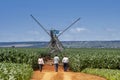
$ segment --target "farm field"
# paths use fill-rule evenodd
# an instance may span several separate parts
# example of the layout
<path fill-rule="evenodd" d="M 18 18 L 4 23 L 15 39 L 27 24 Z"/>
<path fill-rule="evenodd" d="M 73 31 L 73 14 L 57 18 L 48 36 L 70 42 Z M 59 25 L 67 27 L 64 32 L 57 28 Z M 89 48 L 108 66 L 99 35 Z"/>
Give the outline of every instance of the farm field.
<path fill-rule="evenodd" d="M 59 56 L 61 60 L 64 54 L 65 54 L 69 57 L 70 61 L 69 65 L 70 71 L 76 72 L 75 74 L 79 72 L 81 74 L 80 72 L 83 72 L 96 75 L 101 76 L 109 80 L 119 80 L 120 70 L 119 72 L 120 66 L 120 49 L 109 49 L 87 48 L 70 48 L 68 49 L 64 49 L 66 50 L 62 52 L 57 55 Z M 31 66 L 31 69 L 29 70 L 33 70 L 37 72 L 32 72 L 35 73 L 40 73 L 35 70 L 38 70 L 37 60 L 39 56 L 39 55 L 46 56 L 48 55 L 48 49 L 46 48 L 0 48 L 0 62 L 1 64 L 10 63 L 23 65 L 24 64 Z M 30 76 L 34 77 L 33 76 L 32 74 L 26 77 L 30 78 L 26 80 L 30 80 L 31 78 Z M 0 77 L 8 75 L 6 74 L 0 74 Z M 2 69 L 3 71 L 5 67 L 0 67 L 0 72 Z M 51 58 L 54 58 L 52 57 L 56 54 L 50 54 Z M 10 71 L 10 68 L 7 68 L 5 69 Z M 19 68 L 22 74 L 22 68 Z M 116 75 L 113 75 L 113 71 L 114 73 Z M 63 72 L 59 73 L 62 74 L 63 74 Z M 25 80 L 27 79 L 23 79 L 21 80 Z M 100 72 L 100 74 L 97 73 Z M 106 74 L 103 73 L 105 72 Z M 12 79 L 15 80 L 17 79 Z M 18 77 L 20 77 L 19 75 Z M 5 80 L 4 78 L 3 80 Z"/>

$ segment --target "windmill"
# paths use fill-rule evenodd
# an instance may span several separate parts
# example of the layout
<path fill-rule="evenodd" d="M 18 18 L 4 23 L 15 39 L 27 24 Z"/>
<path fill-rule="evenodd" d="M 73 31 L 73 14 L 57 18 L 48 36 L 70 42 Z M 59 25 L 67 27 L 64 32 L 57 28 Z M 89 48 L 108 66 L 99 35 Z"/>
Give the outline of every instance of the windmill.
<path fill-rule="evenodd" d="M 40 23 L 33 15 L 30 15 L 33 19 L 36 23 L 37 22 L 38 25 L 51 37 L 51 39 L 48 46 L 50 48 L 50 52 L 48 53 L 51 53 L 60 52 L 64 50 L 64 48 L 62 44 L 59 40 L 58 37 L 60 36 L 67 30 L 77 22 L 81 19 L 79 18 L 76 20 L 65 29 L 60 33 L 59 34 L 59 30 L 53 30 L 55 29 L 49 31 L 51 32 L 48 32 Z"/>

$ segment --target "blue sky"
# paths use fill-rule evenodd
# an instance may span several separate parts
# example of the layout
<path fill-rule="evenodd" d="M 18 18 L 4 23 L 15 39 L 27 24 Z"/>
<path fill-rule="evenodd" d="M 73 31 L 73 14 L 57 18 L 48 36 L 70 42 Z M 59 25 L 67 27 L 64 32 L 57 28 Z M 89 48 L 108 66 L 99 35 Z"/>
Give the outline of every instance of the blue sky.
<path fill-rule="evenodd" d="M 51 39 L 50 38 L 42 29 L 30 16 L 31 13 L 48 31 L 51 29 L 57 29 L 61 31 L 62 31 L 79 17 L 82 18 L 78 22 L 69 29 L 62 35 L 59 38 L 60 40 L 65 41 L 93 41 L 98 40 L 96 41 L 111 40 L 120 40 L 120 0 L 0 0 L 0 42 L 9 42 L 28 41 L 48 41 Z"/>

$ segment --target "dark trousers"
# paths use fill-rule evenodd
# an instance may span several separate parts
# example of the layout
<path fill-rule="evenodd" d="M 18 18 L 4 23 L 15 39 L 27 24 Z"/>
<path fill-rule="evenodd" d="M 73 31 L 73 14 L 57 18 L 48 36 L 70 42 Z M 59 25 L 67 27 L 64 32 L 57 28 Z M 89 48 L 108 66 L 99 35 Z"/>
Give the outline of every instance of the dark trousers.
<path fill-rule="evenodd" d="M 67 71 L 68 67 L 68 63 L 63 63 L 64 72 L 65 71 Z"/>
<path fill-rule="evenodd" d="M 43 64 L 39 64 L 39 69 L 41 73 L 43 65 Z"/>
<path fill-rule="evenodd" d="M 55 72 L 58 72 L 58 64 L 54 64 L 55 70 Z"/>

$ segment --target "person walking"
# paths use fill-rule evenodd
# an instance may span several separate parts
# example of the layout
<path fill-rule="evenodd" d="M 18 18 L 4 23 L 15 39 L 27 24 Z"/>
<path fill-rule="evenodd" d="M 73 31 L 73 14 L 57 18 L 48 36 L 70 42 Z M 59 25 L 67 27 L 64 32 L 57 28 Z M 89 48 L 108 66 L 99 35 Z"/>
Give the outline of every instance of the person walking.
<path fill-rule="evenodd" d="M 65 55 L 62 60 L 64 71 L 67 71 L 68 68 L 69 58 Z"/>
<path fill-rule="evenodd" d="M 42 68 L 44 64 L 44 61 L 42 57 L 41 56 L 38 58 L 38 62 L 40 73 L 42 70 Z"/>
<path fill-rule="evenodd" d="M 58 70 L 59 58 L 56 54 L 53 61 L 54 61 L 54 64 L 55 72 L 58 72 Z"/>

